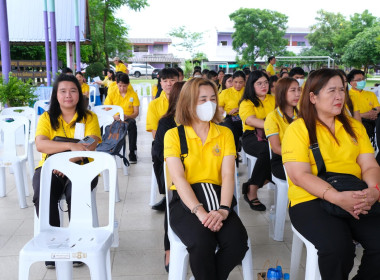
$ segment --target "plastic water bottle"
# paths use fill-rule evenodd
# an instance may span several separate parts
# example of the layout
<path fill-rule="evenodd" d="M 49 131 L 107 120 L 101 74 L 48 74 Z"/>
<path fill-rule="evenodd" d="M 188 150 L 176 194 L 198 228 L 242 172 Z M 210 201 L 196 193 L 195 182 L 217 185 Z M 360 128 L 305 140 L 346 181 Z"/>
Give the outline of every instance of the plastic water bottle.
<path fill-rule="evenodd" d="M 286 280 L 290 280 L 290 276 L 289 273 L 284 273 L 283 277 L 284 275 L 283 279 Z"/>
<path fill-rule="evenodd" d="M 269 213 L 269 237 L 272 238 L 274 237 L 274 233 L 275 219 L 275 206 L 273 205 L 271 205 Z"/>

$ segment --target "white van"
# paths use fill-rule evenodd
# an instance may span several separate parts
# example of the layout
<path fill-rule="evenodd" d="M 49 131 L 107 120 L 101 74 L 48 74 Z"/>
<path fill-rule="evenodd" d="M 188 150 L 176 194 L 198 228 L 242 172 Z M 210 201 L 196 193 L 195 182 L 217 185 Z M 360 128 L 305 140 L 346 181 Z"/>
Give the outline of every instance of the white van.
<path fill-rule="evenodd" d="M 129 75 L 133 75 L 137 78 L 141 76 L 142 75 L 151 75 L 153 71 L 155 68 L 150 65 L 151 64 L 137 63 L 133 63 L 128 65 Z"/>

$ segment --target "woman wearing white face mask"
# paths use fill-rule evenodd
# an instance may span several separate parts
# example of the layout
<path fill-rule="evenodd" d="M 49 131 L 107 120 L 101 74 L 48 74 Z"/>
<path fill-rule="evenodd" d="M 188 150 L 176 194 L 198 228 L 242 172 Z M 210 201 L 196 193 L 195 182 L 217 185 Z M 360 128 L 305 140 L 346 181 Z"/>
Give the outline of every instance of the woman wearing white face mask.
<path fill-rule="evenodd" d="M 247 250 L 247 233 L 241 221 L 232 208 L 236 202 L 233 198 L 236 149 L 232 132 L 228 128 L 215 124 L 221 121 L 217 110 L 218 96 L 217 89 L 214 83 L 208 80 L 200 78 L 193 78 L 183 86 L 177 105 L 175 119 L 181 126 L 170 130 L 166 133 L 164 141 L 164 156 L 172 179 L 176 189 L 173 193 L 173 198 L 170 204 L 170 224 L 173 230 L 187 247 L 190 258 L 190 265 L 194 276 L 198 280 L 226 279 L 233 268 L 241 262 Z M 183 153 L 184 141 L 187 148 L 187 153 Z M 218 245 L 218 252 L 214 253 Z"/>

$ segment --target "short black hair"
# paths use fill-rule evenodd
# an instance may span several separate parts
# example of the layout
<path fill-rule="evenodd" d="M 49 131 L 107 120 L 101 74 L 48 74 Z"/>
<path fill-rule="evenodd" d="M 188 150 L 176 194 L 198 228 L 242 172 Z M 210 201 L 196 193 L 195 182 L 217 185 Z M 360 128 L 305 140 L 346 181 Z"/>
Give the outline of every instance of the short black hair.
<path fill-rule="evenodd" d="M 204 75 L 208 75 L 209 71 L 208 69 L 204 69 L 201 74 Z"/>
<path fill-rule="evenodd" d="M 299 75 L 305 75 L 305 71 L 300 67 L 295 67 L 291 69 L 289 73 L 289 76 L 292 77 L 298 74 Z"/>
<path fill-rule="evenodd" d="M 274 56 L 270 56 L 268 59 L 268 63 L 274 58 L 276 57 Z"/>
<path fill-rule="evenodd" d="M 225 74 L 225 71 L 222 69 L 220 69 L 217 73 L 217 74 L 221 73 L 221 72 Z"/>
<path fill-rule="evenodd" d="M 200 66 L 198 65 L 194 67 L 194 71 L 199 70 L 201 73 L 202 70 Z"/>
<path fill-rule="evenodd" d="M 73 70 L 71 68 L 67 67 L 66 67 L 62 69 L 62 74 L 66 74 L 69 73 L 73 74 Z"/>
<path fill-rule="evenodd" d="M 353 80 L 355 75 L 360 74 L 364 76 L 365 75 L 364 71 L 358 69 L 354 69 L 352 70 L 351 70 L 349 74 L 347 76 L 347 82 L 349 83 Z"/>
<path fill-rule="evenodd" d="M 238 77 L 242 77 L 245 81 L 246 78 L 246 75 L 243 71 L 239 70 L 237 71 L 235 71 L 232 76 L 233 80 L 234 79 Z"/>
<path fill-rule="evenodd" d="M 176 77 L 179 78 L 179 72 L 174 68 L 163 68 L 159 73 L 159 78 L 160 76 L 161 80 L 168 79 Z"/>
<path fill-rule="evenodd" d="M 183 69 L 179 67 L 175 67 L 176 70 L 183 75 L 184 75 Z"/>
<path fill-rule="evenodd" d="M 118 74 L 116 77 L 116 81 L 117 83 L 121 82 L 125 84 L 129 84 L 130 82 L 130 80 L 128 74 L 121 72 L 123 73 Z"/>
<path fill-rule="evenodd" d="M 217 75 L 218 75 L 216 71 L 212 70 L 210 70 L 207 75 L 208 80 L 209 79 L 213 79 L 211 78 L 217 77 Z"/>
<path fill-rule="evenodd" d="M 84 77 L 83 73 L 81 71 L 77 71 L 75 74 L 75 75 L 79 75 L 78 74 L 82 76 L 83 77 Z"/>

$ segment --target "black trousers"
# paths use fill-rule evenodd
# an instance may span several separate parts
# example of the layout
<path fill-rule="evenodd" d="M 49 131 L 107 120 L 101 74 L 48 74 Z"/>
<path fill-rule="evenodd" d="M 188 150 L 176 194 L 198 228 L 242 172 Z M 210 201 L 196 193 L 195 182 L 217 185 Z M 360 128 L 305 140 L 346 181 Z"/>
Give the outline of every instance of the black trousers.
<path fill-rule="evenodd" d="M 240 121 L 233 121 L 231 116 L 229 115 L 227 115 L 224 121 L 225 122 L 220 123 L 220 125 L 228 127 L 232 132 L 234 136 L 236 151 L 240 151 L 239 139 L 242 135 L 243 133 L 242 126 L 242 122 Z"/>
<path fill-rule="evenodd" d="M 269 146 L 267 141 L 258 141 L 255 132 L 247 130 L 243 134 L 242 140 L 242 144 L 244 151 L 248 154 L 256 157 L 257 159 L 256 163 L 252 172 L 251 177 L 247 182 L 251 185 L 256 185 L 260 188 L 263 186 L 266 180 L 271 180 L 271 168 L 269 152 Z"/>
<path fill-rule="evenodd" d="M 70 217 L 71 211 L 71 191 L 72 185 L 70 181 L 67 177 L 62 178 L 57 176 L 53 174 L 51 182 L 50 205 L 50 214 L 49 221 L 51 226 L 59 227 L 60 225 L 59 213 L 58 208 L 58 204 L 63 194 L 65 194 L 66 200 L 68 207 L 69 218 Z M 33 187 L 34 193 L 33 198 L 33 202 L 35 205 L 37 216 L 39 215 L 39 206 L 40 190 L 40 186 L 41 172 L 42 168 L 36 168 L 33 178 Z M 98 175 L 91 181 L 91 191 L 97 186 L 98 180 Z"/>
<path fill-rule="evenodd" d="M 174 191 L 172 200 L 170 204 L 170 224 L 173 230 L 185 245 L 189 253 L 190 267 L 196 280 L 225 280 L 236 265 L 242 261 L 248 249 L 247 242 L 248 238 L 246 230 L 240 219 L 233 210 L 224 222 L 220 231 L 215 233 L 204 227 L 195 215 L 191 213 L 183 207 L 179 198 L 178 194 Z M 217 253 L 214 252 L 219 245 Z"/>
<path fill-rule="evenodd" d="M 137 148 L 136 142 L 137 144 L 137 128 L 135 119 L 127 119 L 126 121 L 128 124 L 128 129 L 127 127 L 128 133 L 129 147 L 129 151 L 132 152 L 133 152 L 138 149 Z"/>
<path fill-rule="evenodd" d="M 271 166 L 271 171 L 274 176 L 280 179 L 285 180 L 286 180 L 286 177 L 282 161 L 282 156 L 281 156 L 277 154 L 272 151 L 272 159 L 270 160 Z"/>
<path fill-rule="evenodd" d="M 107 96 L 108 88 L 104 88 L 102 87 L 100 89 L 99 87 L 100 98 L 102 103 L 102 105 Z"/>
<path fill-rule="evenodd" d="M 318 259 L 319 267 L 322 279 L 347 280 L 354 263 L 355 251 L 355 247 L 353 240 L 357 241 L 363 246 L 364 251 L 357 275 L 352 279 L 359 280 L 371 280 L 380 279 L 380 271 L 379 267 L 380 261 L 380 216 L 374 217 L 361 215 L 359 220 L 352 218 L 346 219 L 333 216 L 329 214 L 320 207 L 320 199 L 316 199 L 308 202 L 301 203 L 289 208 L 289 213 L 292 224 L 306 239 L 313 243 L 318 251 Z"/>

